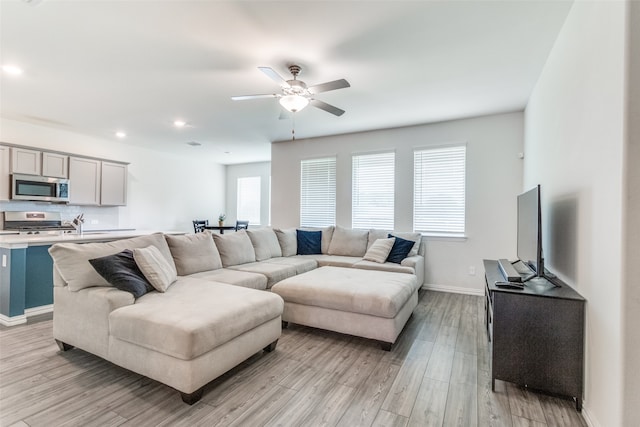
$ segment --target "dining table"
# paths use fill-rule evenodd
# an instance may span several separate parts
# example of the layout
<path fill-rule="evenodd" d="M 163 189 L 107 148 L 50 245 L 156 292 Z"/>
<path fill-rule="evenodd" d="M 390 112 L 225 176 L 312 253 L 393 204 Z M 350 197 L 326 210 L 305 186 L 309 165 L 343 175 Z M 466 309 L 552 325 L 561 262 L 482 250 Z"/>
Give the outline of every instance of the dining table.
<path fill-rule="evenodd" d="M 204 229 L 209 230 L 215 230 L 219 231 L 220 234 L 224 234 L 225 229 L 226 230 L 235 230 L 236 227 L 231 225 L 227 226 L 213 225 L 206 225 L 205 224 Z"/>

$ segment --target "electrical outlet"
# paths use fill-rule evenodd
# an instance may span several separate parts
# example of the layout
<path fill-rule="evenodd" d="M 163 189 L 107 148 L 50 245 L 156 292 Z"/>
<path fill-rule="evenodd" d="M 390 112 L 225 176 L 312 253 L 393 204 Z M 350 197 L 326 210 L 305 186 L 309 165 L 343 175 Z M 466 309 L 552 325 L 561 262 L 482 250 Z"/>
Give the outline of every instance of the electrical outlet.
<path fill-rule="evenodd" d="M 6 254 L 3 254 L 2 257 L 2 267 L 6 267 L 7 265 L 7 258 Z"/>
<path fill-rule="evenodd" d="M 468 273 L 471 276 L 475 276 L 476 272 L 475 266 L 469 266 Z"/>
<path fill-rule="evenodd" d="M 99 224 L 99 220 L 96 219 L 92 219 L 90 222 L 91 225 L 95 225 Z"/>

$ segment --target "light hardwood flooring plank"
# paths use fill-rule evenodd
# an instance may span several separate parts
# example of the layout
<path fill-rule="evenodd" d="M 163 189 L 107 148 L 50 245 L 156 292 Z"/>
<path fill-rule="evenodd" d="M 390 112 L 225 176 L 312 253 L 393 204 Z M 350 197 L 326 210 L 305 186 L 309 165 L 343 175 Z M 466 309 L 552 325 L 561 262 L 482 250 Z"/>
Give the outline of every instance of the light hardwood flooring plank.
<path fill-rule="evenodd" d="M 545 416 L 537 394 L 511 383 L 506 383 L 507 387 L 511 413 L 517 416 L 544 423 L 546 423 Z"/>
<path fill-rule="evenodd" d="M 496 380 L 495 385 L 495 393 L 491 389 L 491 379 L 488 371 L 478 370 L 478 383 L 477 387 L 478 405 L 478 419 L 484 421 L 483 426 L 490 427 L 511 427 L 512 423 L 509 401 L 506 385 L 503 381 Z"/>
<path fill-rule="evenodd" d="M 468 384 L 472 386 L 476 386 L 478 382 L 477 375 L 477 359 L 475 355 L 456 351 L 454 354 L 451 373 L 450 382 L 461 384 Z"/>
<path fill-rule="evenodd" d="M 406 426 L 408 421 L 406 417 L 401 416 L 387 411 L 381 410 L 371 426 L 378 427 L 402 427 Z"/>
<path fill-rule="evenodd" d="M 453 347 L 439 345 L 435 344 L 425 372 L 424 377 L 444 382 L 449 382 L 451 374 L 455 352 Z"/>
<path fill-rule="evenodd" d="M 532 420 L 520 417 L 513 415 L 512 418 L 513 427 L 547 427 L 547 424 Z"/>
<path fill-rule="evenodd" d="M 365 382 L 358 388 L 352 402 L 338 422 L 338 426 L 347 427 L 366 426 L 370 426 L 374 421 L 380 408 L 389 392 L 400 369 L 400 366 L 391 362 L 381 359 Z"/>
<path fill-rule="evenodd" d="M 470 387 L 466 384 L 450 383 L 443 425 L 447 426 L 474 427 L 479 425 L 477 413 L 477 391 L 476 387 Z"/>
<path fill-rule="evenodd" d="M 426 369 L 433 347 L 433 343 L 429 342 L 416 340 L 410 353 L 415 357 L 408 357 L 402 366 L 381 408 L 405 417 L 409 417 L 422 382 L 422 378 Z"/>
<path fill-rule="evenodd" d="M 539 395 L 539 400 L 541 405 L 548 425 L 556 427 L 588 427 L 582 416 L 575 410 L 575 402 L 544 395 Z"/>
<path fill-rule="evenodd" d="M 425 377 L 422 382 L 410 417 L 408 425 L 414 427 L 439 427 L 443 425 L 446 404 L 448 393 L 449 383 L 430 379 Z"/>

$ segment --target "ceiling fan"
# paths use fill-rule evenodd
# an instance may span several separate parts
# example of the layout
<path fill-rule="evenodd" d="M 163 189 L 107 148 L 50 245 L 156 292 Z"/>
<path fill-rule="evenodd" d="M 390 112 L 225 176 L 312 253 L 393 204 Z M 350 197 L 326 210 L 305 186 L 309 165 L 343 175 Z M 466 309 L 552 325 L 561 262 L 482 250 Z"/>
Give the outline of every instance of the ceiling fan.
<path fill-rule="evenodd" d="M 286 80 L 270 67 L 259 67 L 257 68 L 281 86 L 282 93 L 278 94 L 261 94 L 255 95 L 233 96 L 231 100 L 242 100 L 264 98 L 278 98 L 281 105 L 289 112 L 294 113 L 302 110 L 309 104 L 317 108 L 321 109 L 337 116 L 341 116 L 345 111 L 332 105 L 316 99 L 314 96 L 319 93 L 350 87 L 350 84 L 344 79 L 337 80 L 311 86 L 307 86 L 306 82 L 296 79 L 301 70 L 300 66 L 294 64 L 288 67 L 294 79 Z"/>

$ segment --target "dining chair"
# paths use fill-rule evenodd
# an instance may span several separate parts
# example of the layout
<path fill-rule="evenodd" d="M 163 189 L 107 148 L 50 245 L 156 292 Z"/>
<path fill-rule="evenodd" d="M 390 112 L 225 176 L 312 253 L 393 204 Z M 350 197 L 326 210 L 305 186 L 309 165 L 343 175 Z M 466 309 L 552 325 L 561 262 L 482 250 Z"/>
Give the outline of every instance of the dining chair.
<path fill-rule="evenodd" d="M 204 227 L 209 225 L 208 222 L 208 220 L 193 220 L 192 223 L 193 221 L 194 232 L 197 233 L 202 232 L 206 229 Z"/>
<path fill-rule="evenodd" d="M 249 225 L 249 221 L 245 221 L 237 220 L 236 223 L 235 227 L 235 231 L 237 231 L 243 229 L 247 230 Z"/>

